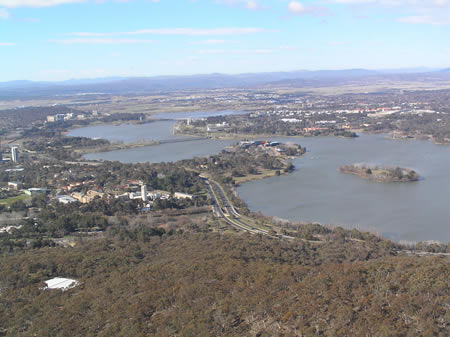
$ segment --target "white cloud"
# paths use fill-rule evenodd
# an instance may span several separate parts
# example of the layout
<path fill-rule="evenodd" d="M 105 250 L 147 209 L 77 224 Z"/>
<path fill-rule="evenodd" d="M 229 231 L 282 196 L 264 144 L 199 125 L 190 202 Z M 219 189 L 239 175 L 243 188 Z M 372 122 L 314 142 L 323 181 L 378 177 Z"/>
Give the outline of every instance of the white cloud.
<path fill-rule="evenodd" d="M 212 55 L 227 54 L 272 54 L 276 52 L 276 50 L 270 49 L 241 49 L 243 50 L 235 49 L 208 49 L 206 50 L 200 50 L 199 53 L 202 54 Z"/>
<path fill-rule="evenodd" d="M 410 24 L 446 25 L 450 24 L 450 0 L 328 0 L 328 1 L 348 6 L 358 5 L 359 6 L 364 6 L 375 11 L 381 10 L 389 10 L 398 15 L 397 21 L 400 22 Z"/>
<path fill-rule="evenodd" d="M 331 0 L 331 2 L 339 3 L 344 4 L 364 4 L 376 2 L 378 0 Z"/>
<path fill-rule="evenodd" d="M 373 4 L 386 6 L 393 7 L 400 7 L 404 6 L 425 8 L 423 7 L 438 7 L 445 6 L 450 4 L 450 0 L 328 0 L 331 2 L 343 4 Z"/>
<path fill-rule="evenodd" d="M 209 39 L 207 40 L 194 42 L 193 44 L 208 45 L 215 45 L 229 43 L 234 43 L 234 41 L 230 41 L 217 39 Z"/>
<path fill-rule="evenodd" d="M 296 1 L 291 1 L 288 5 L 288 10 L 293 14 L 300 14 L 305 13 L 306 9 L 305 8 L 300 2 Z"/>
<path fill-rule="evenodd" d="M 216 3 L 220 4 L 224 4 L 229 6 L 238 7 L 242 7 L 251 10 L 262 10 L 266 8 L 257 0 L 216 0 Z"/>
<path fill-rule="evenodd" d="M 48 7 L 55 6 L 63 4 L 76 3 L 86 2 L 88 0 L 0 0 L 0 6 L 3 6 L 8 8 L 29 7 Z"/>
<path fill-rule="evenodd" d="M 16 43 L 6 42 L 0 42 L 0 46 L 12 46 L 16 45 Z"/>
<path fill-rule="evenodd" d="M 425 15 L 421 16 L 419 15 L 417 16 L 408 16 L 399 18 L 398 22 L 413 24 L 419 24 L 440 25 L 450 25 L 450 16 L 446 18 L 444 18 L 434 17 L 429 15 Z"/>
<path fill-rule="evenodd" d="M 159 28 L 157 29 L 145 29 L 134 31 L 127 32 L 107 33 L 83 32 L 78 32 L 67 34 L 72 36 L 87 37 L 99 37 L 103 36 L 126 35 L 171 35 L 194 36 L 234 35 L 247 34 L 251 34 L 269 32 L 275 32 L 277 31 L 260 28 L 219 28 L 207 29 L 185 28 Z"/>
<path fill-rule="evenodd" d="M 10 13 L 5 9 L 4 8 L 0 8 L 0 19 L 6 20 L 7 19 L 10 17 Z"/>
<path fill-rule="evenodd" d="M 153 40 L 137 39 L 125 39 L 105 38 L 75 38 L 71 39 L 55 40 L 51 41 L 60 44 L 68 45 L 81 44 L 130 44 L 151 43 L 152 41 Z"/>
<path fill-rule="evenodd" d="M 394 8 L 408 10 L 412 10 L 437 9 L 450 6 L 450 0 L 327 0 L 330 2 L 346 5 L 364 5 L 382 7 Z"/>
<path fill-rule="evenodd" d="M 293 15 L 307 15 L 305 14 L 316 16 L 323 16 L 334 15 L 328 7 L 318 6 L 305 6 L 301 3 L 297 1 L 291 1 L 288 5 L 288 11 Z"/>
<path fill-rule="evenodd" d="M 246 8 L 250 10 L 263 10 L 264 8 L 263 6 L 256 1 L 254 0 L 248 0 L 246 4 Z"/>

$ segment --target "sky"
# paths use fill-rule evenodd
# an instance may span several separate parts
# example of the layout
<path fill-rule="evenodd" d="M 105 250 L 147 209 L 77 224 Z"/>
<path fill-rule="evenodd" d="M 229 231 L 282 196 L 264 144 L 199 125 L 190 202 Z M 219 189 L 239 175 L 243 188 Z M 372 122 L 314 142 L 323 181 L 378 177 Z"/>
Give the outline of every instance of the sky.
<path fill-rule="evenodd" d="M 279 71 L 359 68 L 382 69 L 421 67 L 450 68 L 450 0 L 305 0 L 301 1 L 281 0 L 0 0 L 0 81 L 21 80 L 55 81 L 76 78 L 91 78 L 115 76 L 144 76 L 224 73 L 228 74 Z"/>

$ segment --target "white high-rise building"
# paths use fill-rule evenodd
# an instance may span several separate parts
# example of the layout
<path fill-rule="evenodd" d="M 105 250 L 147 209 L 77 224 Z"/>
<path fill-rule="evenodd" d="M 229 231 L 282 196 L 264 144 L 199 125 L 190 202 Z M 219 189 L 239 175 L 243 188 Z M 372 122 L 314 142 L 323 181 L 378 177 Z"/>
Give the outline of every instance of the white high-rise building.
<path fill-rule="evenodd" d="M 17 146 L 13 146 L 12 148 L 11 146 L 11 161 L 13 162 L 17 162 L 19 158 L 18 157 L 18 148 Z"/>
<path fill-rule="evenodd" d="M 147 189 L 146 185 L 142 185 L 141 188 L 141 196 L 143 201 L 147 201 Z"/>

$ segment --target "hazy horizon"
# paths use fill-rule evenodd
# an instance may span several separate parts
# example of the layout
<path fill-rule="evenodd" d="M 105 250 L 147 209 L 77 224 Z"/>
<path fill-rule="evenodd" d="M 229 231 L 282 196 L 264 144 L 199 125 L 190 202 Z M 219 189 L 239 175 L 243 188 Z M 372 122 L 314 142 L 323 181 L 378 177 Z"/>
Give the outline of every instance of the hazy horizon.
<path fill-rule="evenodd" d="M 449 67 L 436 67 L 416 66 L 418 67 L 398 68 L 391 68 L 387 69 L 383 68 L 358 68 L 326 69 L 304 69 L 263 71 L 253 72 L 239 72 L 235 73 L 229 72 L 192 73 L 190 74 L 159 74 L 146 76 L 144 75 L 138 75 L 122 76 L 113 74 L 109 76 L 101 76 L 70 78 L 49 80 L 51 79 L 34 80 L 23 78 L 18 78 L 4 81 L 0 81 L 0 83 L 17 82 L 37 82 L 35 83 L 44 82 L 53 83 L 73 81 L 110 80 L 108 79 L 148 78 L 185 77 L 206 76 L 219 75 L 228 76 L 251 75 L 265 74 L 286 73 L 286 74 L 299 72 L 308 72 L 312 73 L 317 72 L 341 72 L 356 70 L 378 72 L 382 74 L 394 73 L 398 74 L 430 72 L 450 69 Z"/>

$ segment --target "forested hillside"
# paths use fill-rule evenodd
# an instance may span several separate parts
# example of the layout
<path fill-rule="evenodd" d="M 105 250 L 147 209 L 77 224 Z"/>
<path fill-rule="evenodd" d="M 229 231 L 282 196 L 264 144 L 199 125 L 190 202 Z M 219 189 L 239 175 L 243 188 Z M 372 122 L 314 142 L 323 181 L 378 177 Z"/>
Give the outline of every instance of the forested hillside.
<path fill-rule="evenodd" d="M 0 261 L 0 335 L 7 336 L 288 336 L 449 336 L 449 288 L 448 277 L 450 270 L 448 257 L 393 256 L 393 252 L 377 243 L 346 241 L 336 242 L 330 241 L 316 246 L 306 242 L 288 242 L 250 235 L 180 232 L 170 235 L 163 231 L 140 228 L 135 230 L 115 229 L 106 239 L 80 242 L 73 248 L 42 248 L 4 257 Z M 65 292 L 40 290 L 43 281 L 56 276 L 71 277 L 80 281 L 82 285 Z"/>

